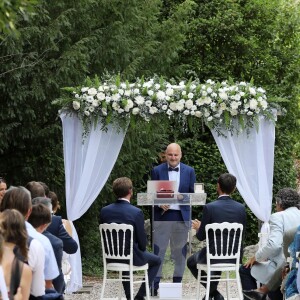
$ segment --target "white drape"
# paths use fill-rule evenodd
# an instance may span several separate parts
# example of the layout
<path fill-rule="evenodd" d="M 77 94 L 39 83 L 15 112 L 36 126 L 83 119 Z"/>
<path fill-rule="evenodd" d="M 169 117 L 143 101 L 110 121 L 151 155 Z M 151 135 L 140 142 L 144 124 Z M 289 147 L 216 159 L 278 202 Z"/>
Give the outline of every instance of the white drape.
<path fill-rule="evenodd" d="M 109 124 L 107 131 L 102 131 L 100 125 L 91 128 L 89 133 L 83 138 L 83 127 L 79 118 L 75 115 L 68 115 L 63 112 L 60 115 L 62 121 L 63 129 L 64 162 L 65 168 L 66 196 L 67 216 L 69 220 L 73 221 L 81 217 L 89 208 L 99 194 L 107 180 L 115 163 L 122 145 L 125 136 L 126 130 L 119 132 Z M 77 233 L 73 225 L 73 237 L 77 242 L 79 246 L 78 251 L 70 257 L 70 261 L 72 269 L 71 279 L 66 291 L 68 293 L 76 291 L 82 287 L 82 271 L 80 247 Z"/>
<path fill-rule="evenodd" d="M 228 131 L 223 131 L 224 137 L 218 134 L 215 130 L 211 130 L 225 164 L 229 172 L 236 176 L 237 180 L 237 187 L 241 195 L 246 203 L 257 218 L 264 222 L 261 232 L 268 233 L 269 230 L 268 221 L 271 214 L 272 204 L 273 171 L 274 165 L 275 124 L 267 120 L 262 117 L 259 122 L 259 127 L 258 131 L 254 128 L 250 129 L 249 134 L 245 131 L 231 135 Z"/>

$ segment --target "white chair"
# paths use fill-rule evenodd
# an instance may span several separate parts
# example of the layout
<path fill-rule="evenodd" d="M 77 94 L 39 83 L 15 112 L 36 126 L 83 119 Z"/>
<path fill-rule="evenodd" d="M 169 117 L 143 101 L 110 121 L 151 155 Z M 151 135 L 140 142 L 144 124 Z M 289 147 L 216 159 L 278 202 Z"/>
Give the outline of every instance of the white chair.
<path fill-rule="evenodd" d="M 243 229 L 243 225 L 238 223 L 232 223 L 224 222 L 222 223 L 215 223 L 206 225 L 205 229 L 206 233 L 207 259 L 207 264 L 197 264 L 198 273 L 197 286 L 197 294 L 196 299 L 199 299 L 200 295 L 200 282 L 206 283 L 206 296 L 205 300 L 209 300 L 210 281 L 226 281 L 226 285 L 227 299 L 229 299 L 229 281 L 237 281 L 238 295 L 239 299 L 242 300 L 243 298 L 241 283 L 239 274 L 240 258 L 240 252 Z M 226 278 L 218 278 L 210 273 L 213 271 L 217 271 L 226 272 Z M 231 263 L 227 263 L 221 262 L 215 264 L 216 260 L 225 260 L 230 259 L 234 261 Z M 235 277 L 230 279 L 229 275 L 230 270 L 235 273 Z M 201 277 L 201 271 L 205 271 L 207 274 L 203 280 Z M 215 262 L 212 264 L 211 260 Z"/>
<path fill-rule="evenodd" d="M 104 270 L 103 283 L 100 299 L 104 299 L 105 284 L 109 281 L 115 281 L 119 282 L 119 299 L 121 299 L 122 291 L 122 281 L 130 281 L 130 299 L 133 300 L 133 283 L 141 283 L 145 282 L 147 300 L 150 299 L 149 285 L 147 269 L 148 271 L 148 264 L 141 266 L 133 266 L 133 226 L 126 224 L 118 224 L 114 223 L 108 224 L 104 224 L 100 224 L 99 227 L 101 238 L 103 258 L 103 266 Z M 132 273 L 137 271 L 144 271 L 144 279 L 139 278 L 135 279 Z M 108 271 L 118 272 L 118 278 L 108 278 Z M 126 277 L 121 273 L 126 271 L 130 274 Z"/>

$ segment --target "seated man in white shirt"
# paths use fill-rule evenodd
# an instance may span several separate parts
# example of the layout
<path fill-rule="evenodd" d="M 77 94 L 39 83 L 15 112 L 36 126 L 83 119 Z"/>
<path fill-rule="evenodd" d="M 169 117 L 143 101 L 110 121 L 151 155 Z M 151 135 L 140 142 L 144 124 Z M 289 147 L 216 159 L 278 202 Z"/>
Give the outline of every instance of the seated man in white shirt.
<path fill-rule="evenodd" d="M 28 256 L 28 263 L 32 270 L 33 274 L 31 287 L 30 294 L 35 297 L 41 296 L 45 294 L 45 278 L 44 274 L 45 258 L 45 253 L 44 249 L 42 245 L 38 240 L 33 238 L 30 243 Z M 23 187 L 11 187 L 6 193 L 1 202 L 0 207 L 0 211 L 4 211 L 6 209 L 16 209 L 23 215 L 25 220 L 27 220 L 31 212 L 31 197 L 29 191 Z M 31 235 L 28 233 L 29 237 Z"/>

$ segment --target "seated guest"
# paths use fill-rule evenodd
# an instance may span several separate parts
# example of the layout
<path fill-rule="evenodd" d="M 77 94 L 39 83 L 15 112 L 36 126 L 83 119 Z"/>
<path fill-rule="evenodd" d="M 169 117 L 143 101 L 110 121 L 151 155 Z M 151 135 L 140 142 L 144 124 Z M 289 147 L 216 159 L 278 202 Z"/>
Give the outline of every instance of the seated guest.
<path fill-rule="evenodd" d="M 246 262 L 245 265 L 240 267 L 240 274 L 244 296 L 248 299 L 266 299 L 268 292 L 278 289 L 281 283 L 281 274 L 280 270 L 284 267 L 286 261 L 283 250 L 283 238 L 286 232 L 295 228 L 299 225 L 300 215 L 300 210 L 298 209 L 300 202 L 300 195 L 294 190 L 290 188 L 284 188 L 279 191 L 275 197 L 276 203 L 276 212 L 272 214 L 269 221 L 270 225 L 270 233 L 266 245 L 257 251 L 255 255 Z M 263 285 L 257 289 L 257 281 Z M 277 279 L 273 276 L 280 276 Z M 279 298 L 276 295 L 276 300 Z"/>
<path fill-rule="evenodd" d="M 17 258 L 14 251 L 16 247 L 20 252 L 26 261 L 28 257 L 27 240 L 27 233 L 24 219 L 20 212 L 14 209 L 5 209 L 0 215 L 0 235 L 4 238 L 3 247 L 3 252 L 1 265 L 4 273 L 5 281 L 9 294 L 12 296 L 16 294 L 20 286 L 22 294 L 22 299 L 26 300 L 29 298 L 32 279 L 32 273 L 31 269 L 28 265 Z M 14 299 L 11 296 L 10 299 Z"/>
<path fill-rule="evenodd" d="M 45 277 L 44 273 L 45 263 L 45 251 L 41 243 L 35 238 L 30 238 L 29 242 L 28 263 L 32 271 L 32 280 L 30 292 L 30 296 L 37 297 L 43 296 L 45 293 Z M 30 192 L 26 188 L 22 187 L 11 187 L 5 194 L 0 205 L 0 211 L 2 212 L 6 209 L 15 209 L 19 211 L 23 216 L 26 221 L 31 213 L 31 209 L 32 205 L 31 203 Z M 28 236 L 31 236 L 29 232 L 27 231 Z"/>
<path fill-rule="evenodd" d="M 121 223 L 133 225 L 134 231 L 133 260 L 133 264 L 137 266 L 141 266 L 148 263 L 149 267 L 148 272 L 149 286 L 152 283 L 160 266 L 161 261 L 159 257 L 146 251 L 147 239 L 146 233 L 144 227 L 144 216 L 142 210 L 130 204 L 130 200 L 133 194 L 133 188 L 131 180 L 126 177 L 116 179 L 113 183 L 113 191 L 117 198 L 116 202 L 107 206 L 102 208 L 100 212 L 100 218 L 99 216 L 100 223 Z M 143 300 L 146 293 L 145 283 L 143 283 L 134 299 L 137 300 Z M 123 286 L 127 300 L 130 300 L 130 285 L 129 281 L 123 281 Z"/>
<path fill-rule="evenodd" d="M 4 195 L 7 189 L 7 185 L 6 180 L 2 177 L 0 177 L 0 202 L 1 202 Z"/>
<path fill-rule="evenodd" d="M 55 256 L 57 264 L 59 270 L 59 274 L 56 278 L 52 280 L 53 286 L 57 292 L 62 294 L 64 291 L 64 279 L 61 268 L 62 266 L 63 244 L 61 240 L 48 232 L 47 227 L 51 221 L 51 213 L 49 207 L 41 203 L 32 205 L 32 211 L 27 221 L 40 233 L 41 233 L 48 238 L 52 246 Z M 49 202 L 50 206 L 52 204 Z"/>
<path fill-rule="evenodd" d="M 39 182 L 35 181 L 31 181 L 27 183 L 25 187 L 28 189 L 31 195 L 31 199 L 35 198 L 36 197 L 45 197 L 45 192 L 44 188 Z"/>
<path fill-rule="evenodd" d="M 198 219 L 192 221 L 192 226 L 196 231 L 196 237 L 201 241 L 206 239 L 205 225 L 209 224 L 226 222 L 235 223 L 241 223 L 244 227 L 244 231 L 246 224 L 246 213 L 244 205 L 232 199 L 230 196 L 234 191 L 236 187 L 236 177 L 229 173 L 225 173 L 218 178 L 217 187 L 218 199 L 205 205 L 203 209 L 202 221 L 196 220 Z M 187 265 L 195 278 L 197 279 L 198 274 L 197 263 L 206 263 L 206 246 L 204 248 L 190 256 L 187 261 Z M 218 281 L 212 281 L 210 285 L 209 299 L 221 300 L 225 298 L 217 291 Z M 213 272 L 214 276 L 221 276 L 221 272 Z M 201 277 L 207 277 L 206 273 L 202 270 Z"/>

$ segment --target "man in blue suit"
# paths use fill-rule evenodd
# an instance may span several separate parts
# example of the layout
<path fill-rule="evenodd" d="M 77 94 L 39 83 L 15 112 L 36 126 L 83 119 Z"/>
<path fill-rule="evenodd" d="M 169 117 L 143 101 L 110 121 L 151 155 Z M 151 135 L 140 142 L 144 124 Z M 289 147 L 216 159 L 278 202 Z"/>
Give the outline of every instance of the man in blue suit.
<path fill-rule="evenodd" d="M 192 226 L 196 231 L 196 236 L 200 241 L 204 241 L 206 238 L 205 226 L 208 224 L 227 222 L 234 223 L 234 222 L 242 224 L 245 231 L 246 221 L 246 211 L 244 205 L 233 200 L 229 195 L 234 192 L 236 185 L 236 177 L 228 173 L 224 173 L 218 178 L 217 187 L 218 199 L 205 205 L 203 209 L 202 221 L 197 220 L 193 220 Z M 199 263 L 206 263 L 206 246 L 204 248 L 190 256 L 187 261 L 187 265 L 194 277 L 197 279 L 198 274 L 197 265 Z M 222 300 L 225 298 L 217 291 L 218 282 L 213 280 L 210 285 L 209 299 Z M 221 275 L 221 272 L 215 272 L 215 276 Z M 201 273 L 201 277 L 206 276 L 205 272 Z"/>
<path fill-rule="evenodd" d="M 134 230 L 133 259 L 133 264 L 136 266 L 140 266 L 148 263 L 149 266 L 148 273 L 149 284 L 150 286 L 155 277 L 161 262 L 159 257 L 146 251 L 147 239 L 146 233 L 144 227 L 144 216 L 142 210 L 130 204 L 130 200 L 133 194 L 133 188 L 131 180 L 126 177 L 117 178 L 113 183 L 113 192 L 117 197 L 117 201 L 114 203 L 102 208 L 99 217 L 100 223 L 108 223 L 129 224 L 133 226 Z M 146 293 L 145 284 L 143 283 L 134 299 L 135 300 L 143 300 Z M 123 284 L 124 289 L 127 300 L 130 300 L 130 285 L 128 281 L 124 281 Z"/>
<path fill-rule="evenodd" d="M 165 256 L 166 250 L 170 242 L 171 254 L 175 264 L 173 275 L 173 282 L 181 282 L 185 267 L 185 262 L 187 250 L 187 241 L 191 215 L 190 206 L 188 205 L 170 204 L 172 205 L 162 205 L 154 207 L 154 222 L 153 226 L 154 232 L 153 236 L 154 246 L 154 253 L 158 255 L 163 262 Z M 175 193 L 194 193 L 194 186 L 196 179 L 195 172 L 193 168 L 180 162 L 182 155 L 181 148 L 177 143 L 172 143 L 167 146 L 165 153 L 166 155 L 166 162 L 157 166 L 152 170 L 151 179 L 154 180 L 167 180 L 176 181 L 176 188 Z M 154 281 L 154 291 L 153 295 L 157 296 L 162 269 L 162 264 Z M 187 197 L 183 196 L 183 201 Z"/>

